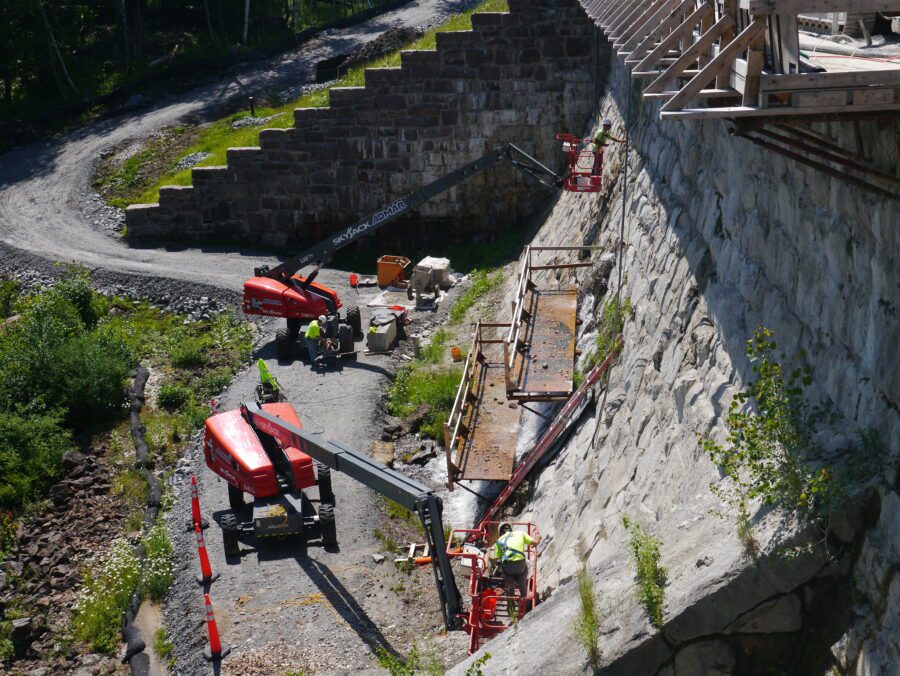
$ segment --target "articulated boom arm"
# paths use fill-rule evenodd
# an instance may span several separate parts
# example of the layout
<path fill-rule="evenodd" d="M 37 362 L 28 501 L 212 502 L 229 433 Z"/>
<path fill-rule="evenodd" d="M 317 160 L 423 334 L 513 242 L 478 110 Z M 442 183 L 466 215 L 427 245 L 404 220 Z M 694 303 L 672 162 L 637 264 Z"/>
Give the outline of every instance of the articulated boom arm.
<path fill-rule="evenodd" d="M 432 559 L 432 566 L 445 624 L 448 630 L 455 629 L 462 609 L 460 594 L 454 580 L 446 550 L 442 520 L 442 501 L 428 487 L 397 472 L 366 456 L 320 436 L 305 431 L 265 411 L 256 402 L 249 402 L 241 406 L 241 413 L 250 426 L 275 438 L 284 447 L 293 447 L 335 470 L 341 472 L 419 515 L 424 527 Z"/>
<path fill-rule="evenodd" d="M 338 250 L 426 202 L 437 195 L 450 189 L 473 175 L 490 167 L 499 161 L 507 160 L 516 168 L 549 187 L 558 187 L 563 178 L 513 144 L 507 142 L 471 163 L 447 174 L 418 190 L 397 200 L 389 206 L 369 215 L 326 240 L 271 269 L 266 266 L 254 270 L 257 277 L 268 277 L 286 283 L 289 278 L 307 264 L 314 263 L 317 267 L 323 265 Z M 315 276 L 314 272 L 306 281 L 310 283 Z"/>

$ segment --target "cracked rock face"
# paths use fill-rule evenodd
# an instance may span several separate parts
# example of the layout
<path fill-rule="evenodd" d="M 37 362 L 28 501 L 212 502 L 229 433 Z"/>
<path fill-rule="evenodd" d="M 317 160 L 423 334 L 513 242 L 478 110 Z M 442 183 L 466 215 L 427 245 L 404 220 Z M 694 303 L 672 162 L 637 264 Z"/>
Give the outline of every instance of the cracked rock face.
<path fill-rule="evenodd" d="M 585 564 L 594 580 L 603 616 L 599 645 L 608 674 L 752 674 L 786 664 L 817 674 L 837 664 L 849 673 L 888 673 L 900 653 L 900 587 L 896 575 L 900 530 L 896 475 L 882 476 L 870 502 L 877 506 L 874 519 L 848 513 L 835 537 L 845 543 L 835 561 L 816 547 L 795 559 L 766 555 L 757 565 L 744 551 L 733 522 L 712 514 L 723 507 L 708 487 L 721 477 L 697 442 L 699 434 L 724 440 L 723 413 L 750 374 L 743 346 L 758 324 L 775 330 L 779 350 L 810 353 L 816 395 L 832 403 L 851 427 L 876 427 L 896 458 L 900 428 L 896 343 L 897 317 L 880 302 L 897 286 L 897 212 L 889 204 L 728 136 L 724 123 L 659 122 L 655 107 L 644 101 L 638 130 L 639 101 L 627 102 L 630 90 L 623 67 L 616 61 L 598 118 L 611 117 L 617 132 L 630 105 L 629 134 L 640 150 L 631 153 L 623 239 L 618 235 L 622 213 L 622 150 L 607 153 L 604 181 L 608 197 L 564 194 L 533 242 L 534 246 L 567 246 L 597 242 L 605 253 L 624 245 L 622 270 L 601 258 L 582 278 L 580 350 L 585 354 L 593 344 L 597 313 L 615 292 L 621 271 L 623 298 L 630 298 L 636 310 L 624 329 L 625 347 L 594 413 L 587 415 L 554 462 L 540 476 L 521 520 L 535 520 L 546 537 L 540 553 L 539 590 L 552 595 L 527 619 L 489 644 L 491 673 L 513 673 L 527 661 L 530 669 L 560 673 L 591 673 L 572 628 L 580 609 L 573 578 Z M 651 627 L 640 604 L 623 515 L 661 539 L 661 563 L 668 568 L 662 633 Z M 761 508 L 752 517 L 760 545 L 804 537 L 792 522 Z M 875 163 L 888 159 L 891 129 L 861 126 Z M 854 129 L 833 126 L 819 130 L 852 136 Z M 541 651 L 522 651 L 521 646 L 540 643 Z M 472 660 L 459 664 L 453 673 L 463 673 Z"/>

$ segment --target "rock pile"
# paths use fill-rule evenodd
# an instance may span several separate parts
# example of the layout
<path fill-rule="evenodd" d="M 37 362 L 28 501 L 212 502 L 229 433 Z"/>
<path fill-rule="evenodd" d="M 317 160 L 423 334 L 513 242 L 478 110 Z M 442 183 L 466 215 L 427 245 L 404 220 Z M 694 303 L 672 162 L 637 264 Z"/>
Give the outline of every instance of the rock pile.
<path fill-rule="evenodd" d="M 83 674 L 113 673 L 115 666 L 114 659 L 97 656 L 80 656 L 62 640 L 63 631 L 69 620 L 80 575 L 79 568 L 97 555 L 121 532 L 128 511 L 123 501 L 110 493 L 109 466 L 104 456 L 106 445 L 99 445 L 87 454 L 69 450 L 62 459 L 66 477 L 50 490 L 51 505 L 42 513 L 25 520 L 19 526 L 15 548 L 11 556 L 0 564 L 0 609 L 15 608 L 23 617 L 13 620 L 13 643 L 17 660 L 16 667 L 28 674 L 78 673 Z"/>

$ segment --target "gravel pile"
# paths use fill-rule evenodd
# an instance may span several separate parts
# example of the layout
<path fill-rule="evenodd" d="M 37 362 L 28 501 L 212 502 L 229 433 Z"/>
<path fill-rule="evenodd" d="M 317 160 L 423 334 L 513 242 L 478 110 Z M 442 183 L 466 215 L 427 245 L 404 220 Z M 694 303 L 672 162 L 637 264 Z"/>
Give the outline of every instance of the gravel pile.
<path fill-rule="evenodd" d="M 91 224 L 95 230 L 116 238 L 120 238 L 125 224 L 124 210 L 113 206 L 107 205 L 101 196 L 94 192 L 84 194 L 81 205 L 85 220 Z"/>
<path fill-rule="evenodd" d="M 286 113 L 282 112 L 273 115 L 262 117 L 258 117 L 248 116 L 235 121 L 231 124 L 232 128 L 236 129 L 250 127 L 258 127 L 266 124 L 284 115 Z"/>
<path fill-rule="evenodd" d="M 186 315 L 186 322 L 208 319 L 240 303 L 240 295 L 234 292 L 194 283 L 164 278 L 137 277 L 96 269 L 91 272 L 92 287 L 101 294 L 108 296 L 118 296 L 147 301 L 152 305 L 179 314 Z M 47 288 L 66 274 L 65 268 L 36 256 L 0 245 L 0 274 L 18 280 L 27 291 L 32 292 Z"/>
<path fill-rule="evenodd" d="M 211 153 L 202 151 L 197 151 L 199 152 L 192 153 L 181 158 L 175 166 L 175 171 L 181 171 L 192 167 L 211 156 Z"/>

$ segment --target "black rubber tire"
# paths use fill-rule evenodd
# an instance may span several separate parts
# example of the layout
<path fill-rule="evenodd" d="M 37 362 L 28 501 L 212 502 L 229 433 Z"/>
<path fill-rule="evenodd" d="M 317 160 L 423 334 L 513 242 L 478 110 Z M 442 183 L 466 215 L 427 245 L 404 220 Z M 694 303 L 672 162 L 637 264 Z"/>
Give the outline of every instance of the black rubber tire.
<path fill-rule="evenodd" d="M 327 546 L 337 544 L 336 524 L 334 514 L 334 508 L 330 505 L 320 505 L 319 510 L 319 524 L 321 533 L 322 543 Z"/>
<path fill-rule="evenodd" d="M 292 342 L 287 328 L 282 328 L 277 330 L 275 335 L 276 347 L 277 360 L 289 362 L 292 358 Z"/>
<path fill-rule="evenodd" d="M 232 513 L 226 513 L 221 518 L 221 525 L 223 538 L 224 552 L 227 557 L 240 555 L 240 550 L 238 538 L 237 521 L 236 515 Z"/>
<path fill-rule="evenodd" d="M 331 470 L 328 466 L 321 463 L 317 463 L 317 467 L 319 494 L 321 504 L 327 504 L 334 505 L 335 498 L 332 486 Z"/>
<path fill-rule="evenodd" d="M 352 330 L 350 326 L 346 324 L 340 324 L 338 332 L 339 349 L 342 354 L 349 353 L 354 351 L 354 343 Z"/>
<path fill-rule="evenodd" d="M 243 492 L 235 486 L 228 484 L 228 499 L 230 508 L 236 512 L 245 506 Z"/>
<path fill-rule="evenodd" d="M 296 339 L 299 335 L 301 326 L 301 320 L 298 318 L 286 318 L 286 325 L 289 335 L 292 340 Z"/>
<path fill-rule="evenodd" d="M 351 327 L 354 338 L 359 339 L 363 337 L 360 310 L 358 306 L 351 306 L 346 313 L 346 323 Z"/>

